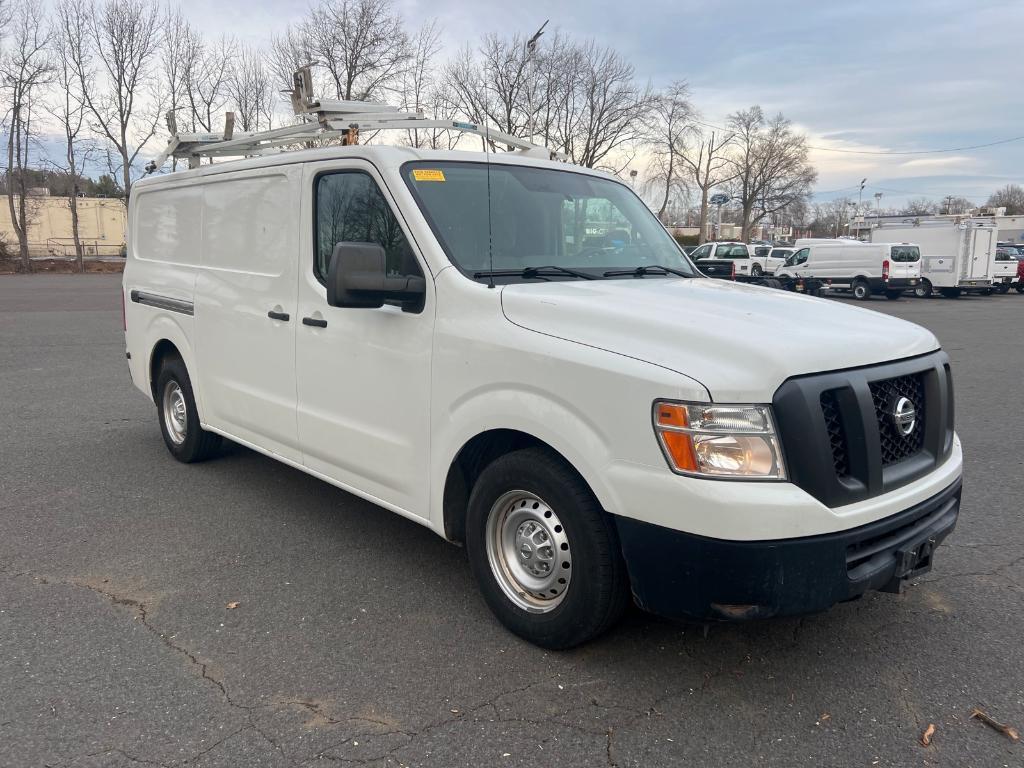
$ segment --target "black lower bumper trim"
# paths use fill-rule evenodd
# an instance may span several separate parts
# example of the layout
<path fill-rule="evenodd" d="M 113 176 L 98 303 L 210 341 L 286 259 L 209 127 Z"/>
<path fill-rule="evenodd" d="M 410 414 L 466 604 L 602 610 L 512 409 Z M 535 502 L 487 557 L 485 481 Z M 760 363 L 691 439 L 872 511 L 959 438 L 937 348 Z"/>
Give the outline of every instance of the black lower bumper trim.
<path fill-rule="evenodd" d="M 837 603 L 855 598 L 870 590 L 898 591 L 903 581 L 929 569 L 936 546 L 954 529 L 959 511 L 962 487 L 960 479 L 936 496 L 888 518 L 847 531 L 804 538 L 752 542 L 711 539 L 619 516 L 615 517 L 636 603 L 643 609 L 671 618 L 722 619 L 731 620 L 805 614 L 823 611 Z"/>

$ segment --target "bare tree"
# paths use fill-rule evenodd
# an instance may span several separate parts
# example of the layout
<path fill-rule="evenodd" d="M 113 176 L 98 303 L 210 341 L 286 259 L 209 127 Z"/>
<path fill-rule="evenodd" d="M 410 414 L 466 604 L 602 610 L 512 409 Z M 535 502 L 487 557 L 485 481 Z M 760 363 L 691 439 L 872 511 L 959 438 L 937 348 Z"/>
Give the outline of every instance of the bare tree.
<path fill-rule="evenodd" d="M 183 85 L 190 112 L 189 121 L 193 130 L 213 131 L 217 116 L 221 116 L 229 98 L 229 86 L 230 76 L 237 53 L 237 43 L 231 38 L 223 35 L 213 43 L 205 40 L 197 29 L 188 25 L 184 45 L 185 65 L 183 71 Z"/>
<path fill-rule="evenodd" d="M 79 272 L 84 272 L 84 251 L 80 235 L 78 200 L 83 165 L 87 163 L 93 148 L 91 142 L 81 138 L 86 119 L 86 110 L 80 85 L 73 62 L 72 52 L 85 33 L 80 16 L 68 15 L 58 8 L 51 34 L 53 42 L 55 79 L 55 90 L 49 112 L 60 126 L 64 135 L 64 163 L 55 163 L 61 172 L 67 176 L 67 193 L 71 222 L 71 233 Z"/>
<path fill-rule="evenodd" d="M 560 147 L 574 163 L 588 168 L 603 167 L 618 172 L 622 167 L 608 166 L 606 162 L 614 156 L 630 149 L 643 138 L 656 99 L 650 85 L 642 85 L 636 80 L 634 67 L 613 49 L 599 46 L 592 40 L 578 46 L 565 59 L 567 70 L 563 75 L 571 85 L 554 134 Z"/>
<path fill-rule="evenodd" d="M 749 240 L 753 226 L 766 217 L 792 204 L 795 200 L 806 198 L 818 175 L 808 161 L 808 150 L 805 137 L 794 132 L 790 122 L 780 114 L 769 120 L 765 118 L 759 105 L 749 109 L 736 112 L 729 119 L 729 127 L 735 135 L 733 154 L 731 160 L 736 174 L 732 183 L 734 194 L 742 209 L 742 239 Z"/>
<path fill-rule="evenodd" d="M 291 88 L 291 74 L 300 66 L 311 63 L 319 65 L 326 74 L 326 80 L 335 98 L 349 100 L 367 100 L 380 99 L 396 85 L 408 59 L 408 39 L 401 17 L 393 8 L 392 0 L 322 0 L 309 11 L 308 16 L 272 42 L 274 75 L 280 86 Z"/>
<path fill-rule="evenodd" d="M 656 98 L 653 113 L 654 120 L 648 139 L 648 143 L 652 153 L 651 180 L 664 188 L 657 216 L 663 221 L 672 196 L 686 186 L 680 155 L 684 152 L 687 135 L 693 127 L 694 110 L 690 98 L 689 85 L 684 81 L 676 81 Z"/>
<path fill-rule="evenodd" d="M 908 200 L 900 212 L 901 215 L 910 216 L 920 216 L 933 215 L 939 213 L 939 205 L 935 202 L 925 197 L 919 197 Z"/>
<path fill-rule="evenodd" d="M 944 198 L 942 208 L 943 213 L 949 215 L 965 215 L 971 213 L 975 208 L 974 204 L 967 198 L 960 196 L 949 195 Z"/>
<path fill-rule="evenodd" d="M 177 117 L 178 112 L 187 105 L 186 88 L 186 71 L 188 64 L 190 27 L 180 9 L 168 5 L 164 12 L 163 24 L 164 32 L 163 44 L 161 48 L 159 64 L 162 90 L 166 98 L 167 112 Z M 176 167 L 177 159 L 172 157 L 172 168 Z"/>
<path fill-rule="evenodd" d="M 712 190 L 732 181 L 736 173 L 728 154 L 733 142 L 733 134 L 729 132 L 704 131 L 700 126 L 693 124 L 683 138 L 683 145 L 678 155 L 679 162 L 684 170 L 684 177 L 700 191 L 700 199 L 698 225 L 700 230 L 698 242 L 703 243 L 707 238 L 707 226 L 709 215 L 709 197 Z"/>
<path fill-rule="evenodd" d="M 148 0 L 61 0 L 62 13 L 81 17 L 80 23 L 88 33 L 85 39 L 76 42 L 69 52 L 94 129 L 111 143 L 119 156 L 119 169 L 122 175 L 126 202 L 130 194 L 133 163 L 155 133 L 162 108 L 154 67 L 161 43 L 161 14 L 158 7 Z"/>
<path fill-rule="evenodd" d="M 436 92 L 436 78 L 432 66 L 434 58 L 440 49 L 440 29 L 435 19 L 425 23 L 410 40 L 408 65 L 403 71 L 400 78 L 401 107 L 405 110 L 417 113 L 437 110 L 436 106 L 430 103 Z M 429 146 L 436 140 L 435 131 L 410 130 L 407 139 L 410 145 L 416 147 Z"/>
<path fill-rule="evenodd" d="M 7 194 L 11 220 L 18 242 L 22 271 L 29 271 L 31 267 L 28 243 L 28 232 L 31 214 L 26 177 L 37 129 L 34 122 L 34 110 L 43 87 L 50 81 L 52 74 L 52 63 L 49 52 L 50 33 L 42 0 L 16 0 L 10 8 L 11 15 L 9 48 L 0 59 L 0 75 L 3 91 L 7 98 Z"/>
<path fill-rule="evenodd" d="M 995 192 L 990 196 L 985 205 L 989 207 L 1006 207 L 1006 215 L 1017 215 L 1024 214 L 1024 188 L 1015 184 L 1009 184 Z"/>
<path fill-rule="evenodd" d="M 841 234 L 849 216 L 852 200 L 846 196 L 827 202 L 813 205 L 813 216 L 809 226 L 814 236 L 831 237 L 837 237 Z"/>
<path fill-rule="evenodd" d="M 271 128 L 275 99 L 272 74 L 264 63 L 264 54 L 256 48 L 243 47 L 233 61 L 226 85 L 228 94 L 237 114 L 240 129 L 244 131 L 256 131 Z"/>

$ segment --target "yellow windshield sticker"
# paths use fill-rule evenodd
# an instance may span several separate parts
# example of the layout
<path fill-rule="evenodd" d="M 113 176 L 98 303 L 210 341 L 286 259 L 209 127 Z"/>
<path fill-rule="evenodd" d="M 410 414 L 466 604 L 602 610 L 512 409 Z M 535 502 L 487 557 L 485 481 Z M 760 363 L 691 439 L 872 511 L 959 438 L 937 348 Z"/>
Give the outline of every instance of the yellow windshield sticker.
<path fill-rule="evenodd" d="M 443 171 L 439 169 L 413 169 L 412 174 L 415 181 L 428 181 L 445 182 L 445 177 Z"/>

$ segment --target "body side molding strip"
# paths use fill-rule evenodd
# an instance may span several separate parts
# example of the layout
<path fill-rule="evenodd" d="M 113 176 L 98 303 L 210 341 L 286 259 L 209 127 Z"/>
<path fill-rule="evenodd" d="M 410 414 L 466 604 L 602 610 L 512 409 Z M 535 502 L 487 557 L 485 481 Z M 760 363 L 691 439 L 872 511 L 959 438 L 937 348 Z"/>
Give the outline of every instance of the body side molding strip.
<path fill-rule="evenodd" d="M 131 302 L 163 309 L 183 314 L 190 316 L 194 315 L 194 302 L 172 298 L 133 289 L 130 293 Z"/>

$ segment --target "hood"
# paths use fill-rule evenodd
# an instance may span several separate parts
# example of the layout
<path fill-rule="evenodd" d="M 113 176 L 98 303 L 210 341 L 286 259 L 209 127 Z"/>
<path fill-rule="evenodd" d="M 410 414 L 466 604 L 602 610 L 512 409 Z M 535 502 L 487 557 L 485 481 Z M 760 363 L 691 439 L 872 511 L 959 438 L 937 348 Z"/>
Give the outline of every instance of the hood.
<path fill-rule="evenodd" d="M 531 330 L 646 361 L 700 381 L 718 402 L 768 402 L 782 381 L 796 375 L 856 367 L 910 357 L 935 350 L 940 346 L 933 334 L 920 326 L 871 310 L 783 291 L 709 279 L 676 279 L 649 277 L 641 279 L 574 281 L 506 285 L 502 290 L 502 309 L 509 322 Z"/>

